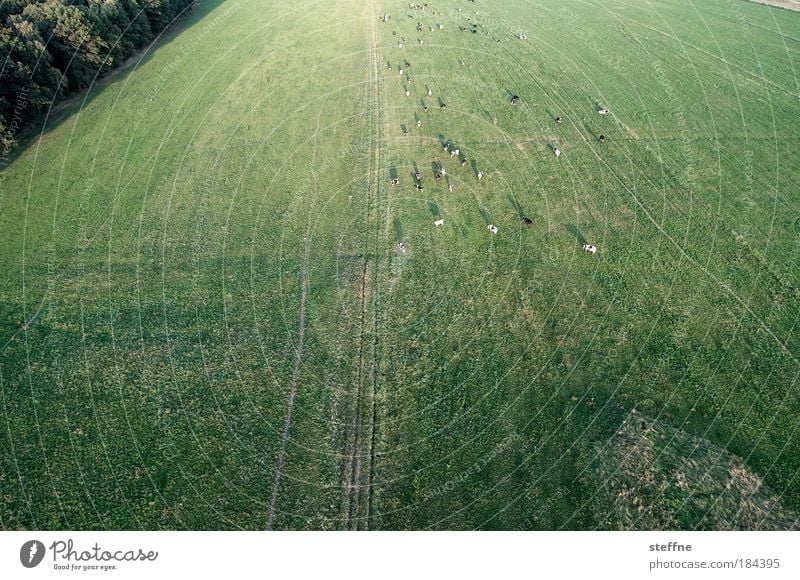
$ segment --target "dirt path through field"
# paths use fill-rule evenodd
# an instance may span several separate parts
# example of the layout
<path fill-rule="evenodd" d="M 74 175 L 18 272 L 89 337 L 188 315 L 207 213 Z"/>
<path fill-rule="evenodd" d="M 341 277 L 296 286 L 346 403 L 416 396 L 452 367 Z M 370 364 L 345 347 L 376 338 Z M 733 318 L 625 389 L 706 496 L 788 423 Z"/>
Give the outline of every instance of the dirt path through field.
<path fill-rule="evenodd" d="M 276 465 L 271 499 L 267 527 L 268 531 L 272 529 L 275 515 L 276 506 L 285 458 L 286 449 L 291 425 L 294 402 L 297 391 L 299 375 L 303 354 L 305 334 L 305 308 L 308 289 L 308 268 L 311 231 L 318 190 L 317 176 L 314 170 L 316 159 L 321 113 L 318 113 L 312 143 L 311 169 L 312 185 L 312 197 L 308 213 L 306 232 L 304 238 L 303 258 L 301 269 L 301 289 L 298 322 L 298 332 L 295 350 L 295 358 L 287 404 L 287 412 Z"/>
<path fill-rule="evenodd" d="M 749 0 L 756 3 L 768 5 L 787 9 L 795 11 L 800 11 L 800 0 Z"/>
<path fill-rule="evenodd" d="M 364 260 L 359 282 L 360 317 L 359 346 L 354 390 L 355 394 L 353 410 L 345 456 L 345 489 L 343 527 L 350 530 L 369 529 L 372 509 L 375 457 L 377 403 L 376 399 L 377 315 L 375 306 L 376 290 L 374 286 L 377 279 L 376 269 L 377 245 L 379 233 L 378 204 L 381 159 L 380 142 L 380 100 L 378 45 L 375 9 L 373 0 L 368 0 L 367 17 L 369 21 L 369 64 L 367 74 L 367 108 L 369 112 L 369 127 L 370 145 L 365 222 Z"/>

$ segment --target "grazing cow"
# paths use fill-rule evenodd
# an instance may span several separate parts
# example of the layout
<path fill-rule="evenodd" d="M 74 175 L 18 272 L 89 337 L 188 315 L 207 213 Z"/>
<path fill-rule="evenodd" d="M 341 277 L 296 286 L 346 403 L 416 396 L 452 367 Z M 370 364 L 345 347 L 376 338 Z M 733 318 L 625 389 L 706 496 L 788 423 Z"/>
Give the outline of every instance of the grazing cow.
<path fill-rule="evenodd" d="M 525 225 L 530 228 L 531 227 L 532 227 L 534 223 L 532 219 L 526 216 L 523 216 L 522 220 Z"/>
<path fill-rule="evenodd" d="M 459 149 L 456 149 L 451 152 L 451 157 L 455 156 L 459 156 L 460 152 Z"/>
<path fill-rule="evenodd" d="M 450 144 L 447 143 L 443 144 L 443 150 L 446 152 L 450 151 L 449 150 L 449 145 Z"/>
<path fill-rule="evenodd" d="M 421 120 L 417 120 L 416 124 L 417 128 L 421 128 L 421 124 L 422 124 Z"/>
<path fill-rule="evenodd" d="M 556 158 L 560 157 L 561 151 L 557 146 L 555 149 L 554 147 L 554 153 L 556 157 Z"/>
<path fill-rule="evenodd" d="M 467 164 L 467 160 L 465 157 L 461 162 L 462 167 L 465 167 Z"/>
<path fill-rule="evenodd" d="M 610 111 L 606 108 L 602 108 L 598 110 L 598 113 L 602 115 L 607 115 L 609 112 Z"/>
<path fill-rule="evenodd" d="M 492 118 L 492 123 L 493 125 L 497 125 L 498 121 L 499 120 L 495 117 Z"/>
<path fill-rule="evenodd" d="M 405 253 L 407 249 L 405 244 L 401 242 L 401 243 L 398 244 L 398 249 L 401 253 Z"/>
<path fill-rule="evenodd" d="M 432 90 L 430 89 L 428 89 L 427 94 L 429 97 L 432 96 Z"/>
<path fill-rule="evenodd" d="M 512 105 L 516 105 L 518 104 L 520 99 L 517 95 L 513 95 L 511 99 L 511 103 Z"/>
<path fill-rule="evenodd" d="M 494 236 L 495 234 L 496 236 L 498 229 L 495 225 L 491 224 L 490 223 L 487 227 L 487 228 Z"/>
<path fill-rule="evenodd" d="M 405 96 L 408 97 L 410 96 L 410 90 L 406 90 L 405 92 Z"/>
<path fill-rule="evenodd" d="M 440 179 L 442 178 L 442 173 L 439 171 L 438 170 L 435 174 L 435 179 L 439 180 Z"/>
<path fill-rule="evenodd" d="M 398 43 L 398 48 L 402 48 L 403 46 L 403 44 L 402 43 Z"/>
<path fill-rule="evenodd" d="M 443 111 L 444 110 L 446 109 L 446 105 L 445 103 L 441 103 L 440 107 Z"/>
<path fill-rule="evenodd" d="M 599 141 L 600 143 L 604 143 L 605 141 L 605 137 L 604 135 L 600 135 L 599 137 Z"/>
<path fill-rule="evenodd" d="M 428 112 L 428 108 L 427 106 L 423 106 L 423 112 Z"/>
<path fill-rule="evenodd" d="M 444 224 L 444 220 L 443 219 L 439 219 L 434 221 L 435 226 L 441 226 Z"/>
<path fill-rule="evenodd" d="M 415 174 L 415 178 L 418 180 L 420 180 L 422 176 L 421 177 L 421 173 L 417 172 Z"/>
<path fill-rule="evenodd" d="M 404 73 L 404 69 L 400 68 L 399 71 L 399 75 L 403 75 Z"/>
<path fill-rule="evenodd" d="M 393 178 L 390 180 L 390 184 L 393 185 L 398 185 L 399 183 L 399 178 Z"/>
<path fill-rule="evenodd" d="M 558 116 L 556 117 L 555 118 L 555 122 L 559 124 L 562 122 L 561 118 L 562 117 Z"/>
<path fill-rule="evenodd" d="M 483 175 L 482 171 L 478 171 L 477 175 L 477 179 L 480 180 L 481 180 Z"/>
<path fill-rule="evenodd" d="M 448 184 L 448 188 L 449 192 L 452 192 L 453 190 L 453 186 L 452 184 Z"/>
<path fill-rule="evenodd" d="M 587 244 L 583 244 L 582 249 L 586 252 L 593 254 L 595 254 L 597 250 L 597 248 L 593 245 Z"/>

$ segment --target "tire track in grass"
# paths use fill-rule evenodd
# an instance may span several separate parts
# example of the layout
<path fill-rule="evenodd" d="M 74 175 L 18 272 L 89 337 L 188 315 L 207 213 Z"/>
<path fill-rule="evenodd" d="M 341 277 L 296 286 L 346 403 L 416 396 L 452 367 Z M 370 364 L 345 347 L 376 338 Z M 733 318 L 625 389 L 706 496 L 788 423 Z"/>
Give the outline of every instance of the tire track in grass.
<path fill-rule="evenodd" d="M 359 283 L 360 311 L 359 352 L 356 367 L 355 397 L 348 444 L 346 452 L 344 516 L 343 528 L 357 530 L 363 521 L 363 529 L 368 529 L 372 510 L 375 464 L 377 401 L 376 402 L 377 337 L 378 325 L 376 309 L 376 291 L 374 287 L 377 282 L 376 266 L 369 261 L 377 259 L 369 253 L 373 205 L 376 209 L 379 187 L 377 178 L 380 170 L 379 69 L 376 18 L 373 0 L 367 0 L 367 16 L 369 20 L 370 58 L 367 74 L 367 94 L 370 147 L 367 175 L 368 181 L 365 220 L 367 226 L 364 245 L 364 259 Z M 366 485 L 362 486 L 362 459 L 367 458 Z M 375 219 L 375 248 L 376 252 L 380 229 L 379 220 Z M 362 418 L 365 414 L 368 419 L 366 425 L 369 432 L 364 436 Z M 369 325 L 372 325 L 372 339 L 367 336 Z M 360 513 L 361 502 L 365 503 L 365 513 Z M 369 364 L 369 373 L 364 372 L 364 364 Z M 365 388 L 365 374 L 370 387 Z M 366 498 L 362 501 L 362 490 L 366 492 Z M 365 391 L 369 393 L 369 400 L 365 400 Z M 369 307 L 368 296 L 372 299 Z"/>
<path fill-rule="evenodd" d="M 267 525 L 268 531 L 273 528 L 276 506 L 285 459 L 286 448 L 291 426 L 293 407 L 299 380 L 299 372 L 302 361 L 305 333 L 305 306 L 308 288 L 308 266 L 312 223 L 317 196 L 318 188 L 317 176 L 314 167 L 316 160 L 320 124 L 321 110 L 317 115 L 312 144 L 311 162 L 310 162 L 312 182 L 312 198 L 308 213 L 307 225 L 303 243 L 303 256 L 300 277 L 301 286 L 299 312 L 298 331 L 295 349 L 295 358 L 287 404 L 286 417 L 276 464 Z"/>

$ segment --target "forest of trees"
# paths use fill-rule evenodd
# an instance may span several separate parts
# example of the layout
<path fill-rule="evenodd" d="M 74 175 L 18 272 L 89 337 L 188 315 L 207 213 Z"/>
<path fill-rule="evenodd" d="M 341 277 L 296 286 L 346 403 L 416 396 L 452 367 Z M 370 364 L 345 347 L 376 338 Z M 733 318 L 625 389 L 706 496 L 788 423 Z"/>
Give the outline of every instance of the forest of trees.
<path fill-rule="evenodd" d="M 152 41 L 196 0 L 0 0 L 0 160 L 6 160 L 21 129 L 37 121 L 55 100 L 88 87 L 97 75 L 118 66 L 127 58 Z"/>

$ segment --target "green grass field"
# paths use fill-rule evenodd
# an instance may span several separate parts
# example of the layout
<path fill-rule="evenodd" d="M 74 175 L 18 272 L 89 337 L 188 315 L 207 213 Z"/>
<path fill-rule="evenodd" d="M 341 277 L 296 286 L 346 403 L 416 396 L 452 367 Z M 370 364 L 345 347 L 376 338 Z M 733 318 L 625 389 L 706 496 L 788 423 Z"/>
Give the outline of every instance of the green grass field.
<path fill-rule="evenodd" d="M 398 0 L 205 1 L 141 59 L 52 116 L 0 176 L 0 529 L 406 529 L 797 528 L 800 509 L 800 114 L 800 14 L 740 0 L 432 0 L 423 11 Z M 443 150 L 443 141 L 461 149 L 466 167 Z M 583 241 L 599 247 L 596 256 L 581 251 Z"/>

